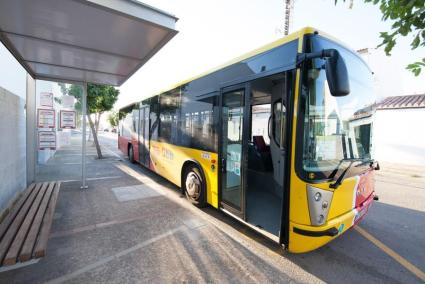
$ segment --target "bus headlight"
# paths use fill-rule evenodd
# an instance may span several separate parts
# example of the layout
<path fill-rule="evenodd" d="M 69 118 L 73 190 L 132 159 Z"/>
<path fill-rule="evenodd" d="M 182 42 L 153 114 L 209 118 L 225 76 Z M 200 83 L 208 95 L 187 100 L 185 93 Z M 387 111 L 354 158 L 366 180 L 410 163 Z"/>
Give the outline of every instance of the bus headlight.
<path fill-rule="evenodd" d="M 314 186 L 307 185 L 307 190 L 310 218 L 311 224 L 314 226 L 318 226 L 322 225 L 326 222 L 330 206 L 332 200 L 333 192 L 313 187 Z"/>

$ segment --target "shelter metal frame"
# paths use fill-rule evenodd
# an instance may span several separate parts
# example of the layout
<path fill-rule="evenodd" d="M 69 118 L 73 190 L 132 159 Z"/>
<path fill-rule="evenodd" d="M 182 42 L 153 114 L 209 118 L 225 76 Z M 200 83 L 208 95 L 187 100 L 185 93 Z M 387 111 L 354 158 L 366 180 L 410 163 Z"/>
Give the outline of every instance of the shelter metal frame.
<path fill-rule="evenodd" d="M 87 117 L 87 84 L 90 83 L 120 86 L 129 78 L 168 42 L 176 35 L 175 24 L 178 18 L 168 13 L 135 0 L 16 0 L 12 1 L 0 1 L 0 40 L 4 45 L 34 80 L 43 80 L 82 85 L 83 90 L 81 103 L 83 116 L 82 128 L 81 188 L 87 188 L 86 177 L 86 139 Z"/>

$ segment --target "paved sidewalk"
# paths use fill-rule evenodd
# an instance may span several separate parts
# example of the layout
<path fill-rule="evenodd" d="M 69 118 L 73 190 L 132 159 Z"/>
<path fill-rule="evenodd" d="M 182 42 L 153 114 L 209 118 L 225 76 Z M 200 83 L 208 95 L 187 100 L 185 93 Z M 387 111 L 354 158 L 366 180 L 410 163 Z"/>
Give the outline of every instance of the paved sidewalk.
<path fill-rule="evenodd" d="M 80 190 L 80 181 L 71 181 L 79 178 L 80 171 L 79 158 L 75 152 L 80 150 L 78 144 L 74 140 L 75 144 L 58 151 L 48 164 L 39 168 L 39 180 L 63 179 L 47 251 L 47 255 L 37 263 L 18 269 L 0 273 L 0 283 L 42 283 L 48 281 L 52 283 L 112 283 L 217 282 L 259 283 L 272 282 L 316 282 L 321 281 L 278 254 L 262 251 L 260 242 L 252 248 L 253 239 L 247 239 L 229 225 L 223 224 L 218 228 L 216 224 L 218 220 L 207 212 L 219 213 L 215 210 L 202 211 L 189 204 L 180 194 L 176 187 L 137 165 L 131 165 L 112 154 L 104 160 L 97 160 L 92 154 L 94 149 L 89 147 L 88 176 L 89 190 Z M 223 231 L 227 225 L 229 232 Z"/>

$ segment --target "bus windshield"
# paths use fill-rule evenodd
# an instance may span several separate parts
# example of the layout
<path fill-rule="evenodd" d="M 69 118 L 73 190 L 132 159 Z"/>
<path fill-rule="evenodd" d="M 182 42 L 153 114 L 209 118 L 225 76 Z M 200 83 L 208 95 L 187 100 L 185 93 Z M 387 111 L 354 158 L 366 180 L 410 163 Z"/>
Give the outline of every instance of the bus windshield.
<path fill-rule="evenodd" d="M 376 99 L 373 90 L 372 74 L 366 65 L 357 55 L 335 43 L 319 36 L 310 37 L 309 47 L 313 53 L 324 49 L 337 49 L 345 61 L 349 75 L 350 89 L 350 94 L 342 97 L 334 97 L 330 93 L 324 68 L 325 61 L 321 59 L 315 59 L 308 63 L 304 72 L 304 88 L 307 87 L 305 94 L 304 121 L 302 161 L 302 168 L 310 178 L 330 178 L 338 168 L 348 165 L 343 160 L 372 160 L 371 146 L 372 124 L 372 116 L 375 111 L 375 103 Z"/>

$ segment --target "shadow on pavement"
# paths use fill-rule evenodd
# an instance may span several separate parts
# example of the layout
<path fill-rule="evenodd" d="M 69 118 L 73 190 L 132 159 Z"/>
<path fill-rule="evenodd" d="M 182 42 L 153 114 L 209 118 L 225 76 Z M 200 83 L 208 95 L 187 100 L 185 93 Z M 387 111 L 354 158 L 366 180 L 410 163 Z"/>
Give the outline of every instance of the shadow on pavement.
<path fill-rule="evenodd" d="M 119 203 L 110 189 L 118 187 L 137 185 L 142 182 L 115 168 L 120 159 L 113 155 L 104 160 L 97 160 L 91 148 L 87 167 L 89 190 L 81 192 L 79 180 L 81 176 L 77 144 L 57 152 L 57 156 L 39 169 L 39 180 L 75 179 L 76 181 L 64 182 L 59 198 L 47 254 L 38 264 L 0 274 L 0 282 L 37 283 L 70 274 L 91 264 L 100 264 L 92 269 L 73 276 L 70 282 L 171 282 L 274 282 L 288 282 L 294 280 L 293 275 L 305 271 L 316 277 L 308 282 L 321 280 L 329 283 L 356 282 L 414 283 L 419 281 L 415 276 L 354 230 L 350 230 L 324 247 L 308 254 L 290 254 L 277 244 L 234 219 L 211 207 L 189 210 L 163 197 Z M 372 207 L 360 226 L 424 271 L 425 226 L 418 226 L 425 223 L 425 212 L 377 202 Z M 123 161 L 126 165 L 166 187 L 168 194 L 180 195 L 179 189 L 158 175 L 140 166 Z M 149 245 L 103 263 L 102 261 L 170 230 L 179 231 Z M 202 219 L 196 212 L 206 214 L 215 220 L 214 225 L 209 224 L 191 227 Z M 239 235 L 233 238 L 221 228 L 226 225 Z M 247 240 L 248 245 L 239 243 L 236 238 Z M 258 251 L 265 252 L 269 256 L 266 260 Z"/>
<path fill-rule="evenodd" d="M 359 282 L 414 283 L 419 279 L 380 249 L 353 229 L 321 248 L 313 252 L 302 254 L 292 254 L 286 251 L 279 245 L 215 208 L 208 207 L 201 210 L 206 214 L 230 226 L 245 236 L 279 256 L 291 261 L 316 277 L 328 283 Z M 380 202 L 375 202 L 366 217 L 359 225 L 421 270 L 425 270 L 425 257 L 421 248 L 425 248 L 425 226 L 418 226 L 418 224 L 425 224 L 425 212 L 387 204 Z M 140 167 L 139 170 L 163 183 L 168 187 L 178 192 L 178 188 L 154 173 Z"/>
<path fill-rule="evenodd" d="M 364 282 L 405 283 L 414 283 L 420 280 L 368 240 L 352 229 L 323 247 L 313 252 L 301 254 L 292 254 L 283 250 L 280 246 L 240 223 L 212 208 L 203 211 L 232 226 L 241 233 L 266 247 L 272 251 L 293 262 L 311 274 L 328 283 L 360 283 Z M 418 211 L 381 203 L 375 202 L 368 215 L 359 225 L 421 270 L 425 271 L 425 258 L 423 250 L 425 246 L 425 226 L 417 226 L 425 223 L 425 212 Z M 403 223 L 397 223 L 393 220 L 403 220 Z"/>

